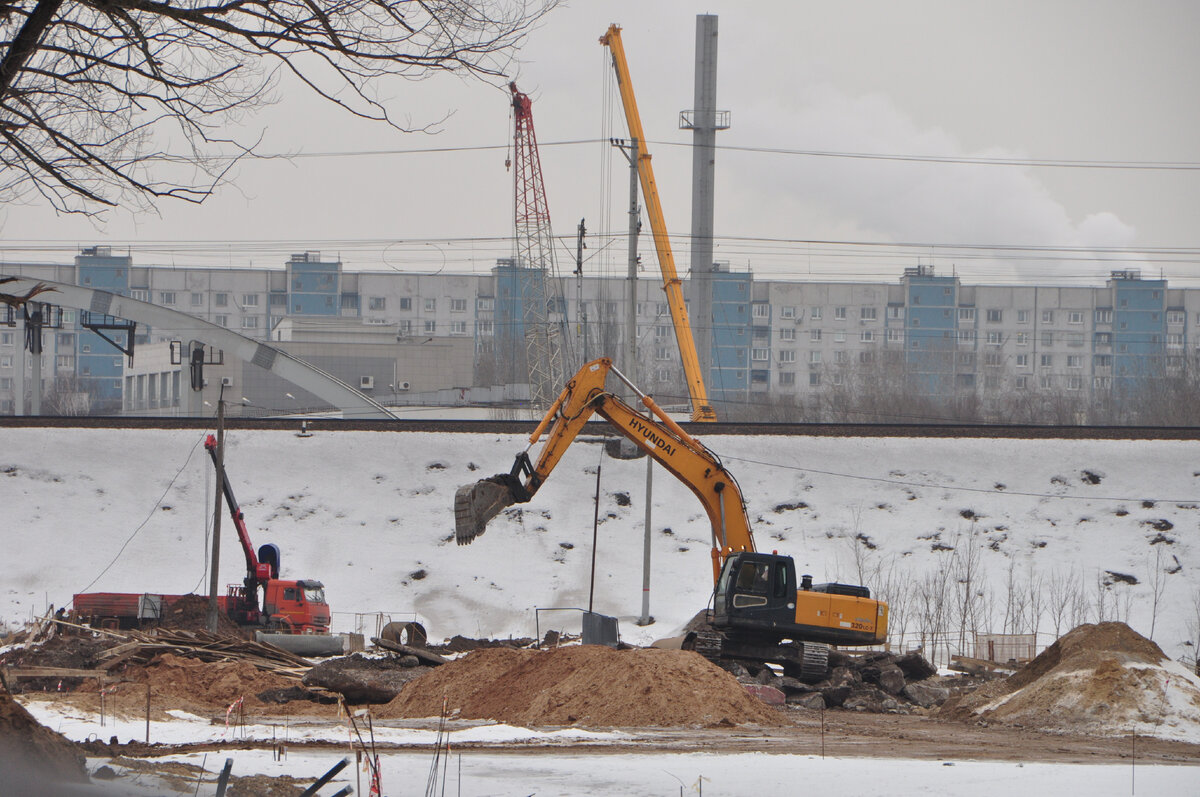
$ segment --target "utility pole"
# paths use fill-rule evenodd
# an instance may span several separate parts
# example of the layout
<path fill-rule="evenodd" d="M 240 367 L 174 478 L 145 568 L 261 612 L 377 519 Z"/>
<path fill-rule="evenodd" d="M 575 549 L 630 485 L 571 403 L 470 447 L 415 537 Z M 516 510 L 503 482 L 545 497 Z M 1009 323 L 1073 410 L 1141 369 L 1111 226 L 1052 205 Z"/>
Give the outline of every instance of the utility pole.
<path fill-rule="evenodd" d="M 585 242 L 586 229 L 585 219 L 581 219 L 577 229 L 576 268 L 575 272 L 576 280 L 576 293 L 577 335 L 581 357 L 581 363 L 590 361 L 588 356 L 587 337 L 587 316 L 583 296 L 583 251 L 586 247 Z"/>
<path fill-rule="evenodd" d="M 691 245 L 691 289 L 696 347 L 701 374 L 715 397 L 724 387 L 723 379 L 713 383 L 714 322 L 712 273 L 714 269 L 713 241 L 716 132 L 730 127 L 729 111 L 716 111 L 718 16 L 703 14 L 696 17 L 694 97 L 694 110 L 680 112 L 680 128 L 693 130 Z"/>
<path fill-rule="evenodd" d="M 220 538 L 224 476 L 223 464 L 224 450 L 224 407 L 223 394 L 224 388 L 222 384 L 218 400 L 216 461 L 217 465 L 216 483 L 217 485 L 214 512 L 211 553 L 210 590 L 207 623 L 209 633 L 217 633 L 219 611 L 218 602 Z"/>

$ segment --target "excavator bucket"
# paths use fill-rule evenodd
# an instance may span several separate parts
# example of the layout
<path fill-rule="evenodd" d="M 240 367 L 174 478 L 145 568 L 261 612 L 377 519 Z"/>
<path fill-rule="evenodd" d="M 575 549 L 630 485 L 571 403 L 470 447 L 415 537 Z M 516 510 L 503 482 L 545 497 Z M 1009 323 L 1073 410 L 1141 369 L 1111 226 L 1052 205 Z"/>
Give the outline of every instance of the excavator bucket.
<path fill-rule="evenodd" d="M 459 545 L 467 545 L 484 532 L 488 522 L 503 510 L 518 501 L 509 483 L 513 478 L 507 474 L 501 474 L 460 488 L 456 491 L 454 505 L 456 526 L 455 531 L 456 540 Z"/>

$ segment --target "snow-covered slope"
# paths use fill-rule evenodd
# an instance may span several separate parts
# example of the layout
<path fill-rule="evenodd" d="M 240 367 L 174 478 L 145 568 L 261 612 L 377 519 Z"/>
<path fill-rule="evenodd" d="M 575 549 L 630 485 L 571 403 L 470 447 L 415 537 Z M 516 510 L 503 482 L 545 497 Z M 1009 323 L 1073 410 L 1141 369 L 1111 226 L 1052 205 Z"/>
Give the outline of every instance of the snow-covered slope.
<path fill-rule="evenodd" d="M 760 548 L 791 554 L 815 579 L 865 583 L 893 604 L 893 629 L 911 640 L 930 614 L 930 597 L 942 592 L 945 607 L 966 605 L 983 631 L 1005 631 L 1005 616 L 1038 614 L 1041 647 L 1076 621 L 1123 619 L 1174 657 L 1188 654 L 1195 639 L 1200 556 L 1200 466 L 1192 461 L 1194 442 L 871 439 L 709 436 L 705 440 L 740 482 Z M 621 617 L 622 638 L 641 643 L 670 634 L 706 604 L 711 587 L 710 529 L 692 493 L 657 467 L 653 477 L 651 626 L 639 628 L 646 462 L 610 459 L 592 442 L 574 445 L 533 502 L 500 516 L 471 547 L 454 543 L 452 499 L 456 487 L 509 468 L 524 436 L 375 432 L 321 432 L 303 439 L 290 432 L 234 431 L 228 434 L 227 467 L 255 543 L 276 542 L 283 551 L 283 575 L 324 580 L 338 630 L 350 630 L 357 613 L 387 612 L 398 619 L 417 615 L 433 636 L 533 636 L 535 607 L 587 607 L 597 469 L 602 472 L 594 609 Z M 15 623 L 69 602 L 73 591 L 205 592 L 206 520 L 213 508 L 213 470 L 197 431 L 7 429 L 0 432 L 0 506 L 5 554 L 0 586 L 0 620 Z M 244 566 L 227 516 L 222 529 L 221 582 L 239 582 Z M 541 616 L 541 630 L 579 625 L 571 612 Z"/>

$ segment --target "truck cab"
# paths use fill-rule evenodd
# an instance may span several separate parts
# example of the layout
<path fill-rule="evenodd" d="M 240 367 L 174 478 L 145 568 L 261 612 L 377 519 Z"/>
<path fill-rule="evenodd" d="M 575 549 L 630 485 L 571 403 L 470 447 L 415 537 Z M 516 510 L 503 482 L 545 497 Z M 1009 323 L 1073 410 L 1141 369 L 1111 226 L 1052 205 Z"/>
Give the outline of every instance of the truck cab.
<path fill-rule="evenodd" d="M 312 634 L 328 634 L 330 629 L 330 610 L 326 602 L 323 584 L 319 581 L 309 579 L 295 580 L 283 580 L 273 579 L 265 583 L 262 599 L 264 624 L 284 632 Z"/>

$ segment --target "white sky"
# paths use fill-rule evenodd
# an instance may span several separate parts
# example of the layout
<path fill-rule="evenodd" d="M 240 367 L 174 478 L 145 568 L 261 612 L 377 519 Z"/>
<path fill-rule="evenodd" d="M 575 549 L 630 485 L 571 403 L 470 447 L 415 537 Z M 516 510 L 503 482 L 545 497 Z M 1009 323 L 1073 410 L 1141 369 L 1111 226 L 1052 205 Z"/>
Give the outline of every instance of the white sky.
<path fill-rule="evenodd" d="M 677 114 L 692 105 L 696 13 L 720 15 L 718 107 L 732 111 L 732 129 L 717 134 L 719 146 L 949 157 L 1200 163 L 1200 105 L 1189 82 L 1200 70 L 1193 35 L 1200 27 L 1200 6 L 1189 2 L 1013 2 L 1000 5 L 933 0 L 913 3 L 621 2 L 567 4 L 553 12 L 527 42 L 517 85 L 531 95 L 555 232 L 571 238 L 581 216 L 591 231 L 624 230 L 627 180 L 622 159 L 600 143 L 550 145 L 626 134 L 618 102 L 606 98 L 607 56 L 597 40 L 611 21 L 621 24 L 633 79 L 681 269 L 686 269 L 691 177 L 690 132 L 677 129 Z M 1179 264 L 1138 257 L 1144 268 L 1177 280 L 1200 273 L 1194 220 L 1200 205 L 1200 171 L 1013 167 L 834 158 L 725 149 L 717 152 L 716 258 L 763 275 L 894 278 L 919 258 L 982 283 L 1012 274 L 1092 284 L 1114 264 L 1071 259 L 998 264 L 952 245 L 1151 248 L 1189 248 Z M 164 202 L 160 217 L 113 213 L 103 228 L 79 218 L 57 218 L 46 207 L 4 207 L 0 214 L 5 259 L 36 245 L 39 260 L 68 261 L 78 244 L 132 245 L 138 264 L 281 265 L 289 252 L 313 249 L 339 253 L 348 268 L 485 271 L 508 250 L 511 226 L 511 174 L 504 170 L 505 150 L 265 160 L 239 166 L 236 182 L 200 207 Z M 511 136 L 507 92 L 443 76 L 385 87 L 392 112 L 419 125 L 447 117 L 437 135 L 404 134 L 356 120 L 290 87 L 280 89 L 281 103 L 255 118 L 266 152 L 320 153 L 504 145 Z M 796 241 L 903 242 L 932 246 L 881 250 L 801 244 Z M 590 262 L 588 273 L 623 273 L 624 243 Z M 605 174 L 613 185 L 610 201 L 604 202 Z"/>

